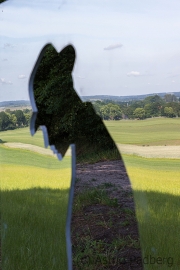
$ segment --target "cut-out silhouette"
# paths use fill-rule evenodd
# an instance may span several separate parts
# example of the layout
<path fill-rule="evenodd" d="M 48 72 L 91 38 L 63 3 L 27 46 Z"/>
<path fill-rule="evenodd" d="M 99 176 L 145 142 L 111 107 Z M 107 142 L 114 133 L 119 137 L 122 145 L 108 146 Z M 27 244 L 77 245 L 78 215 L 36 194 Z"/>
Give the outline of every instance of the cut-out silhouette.
<path fill-rule="evenodd" d="M 92 105 L 90 102 L 82 102 L 73 87 L 73 84 L 71 72 L 72 72 L 75 60 L 75 49 L 70 45 L 65 48 L 58 54 L 52 45 L 47 45 L 44 54 L 38 67 L 34 80 L 34 87 L 33 85 L 35 102 L 38 110 L 35 126 L 36 131 L 40 125 L 46 126 L 48 132 L 50 145 L 55 145 L 56 149 L 64 156 L 70 144 L 76 143 L 77 162 L 89 162 L 93 159 L 97 161 L 121 159 L 119 152 L 115 144 L 100 117 L 96 114 Z"/>
<path fill-rule="evenodd" d="M 131 185 L 125 167 L 118 149 L 100 117 L 95 112 L 94 108 L 90 102 L 82 102 L 73 87 L 72 72 L 75 60 L 75 49 L 70 45 L 65 47 L 59 54 L 50 43 L 44 47 L 38 59 L 31 80 L 31 84 L 33 79 L 33 85 L 30 89 L 31 102 L 37 110 L 34 111 L 31 123 L 31 129 L 32 133 L 36 131 L 39 126 L 43 126 L 47 131 L 48 136 L 46 146 L 49 144 L 52 150 L 64 156 L 70 144 L 76 144 L 77 171 L 76 171 L 79 181 L 75 186 L 75 195 L 77 195 L 77 190 L 81 192 L 93 188 L 98 190 L 102 188 L 103 180 L 110 181 L 110 185 L 116 185 L 118 191 L 116 195 L 121 196 L 125 196 L 122 190 L 126 192 L 131 192 Z M 74 230 L 71 233 L 74 248 L 77 244 L 77 241 L 74 232 L 77 228 L 78 223 L 78 234 L 79 232 L 79 215 L 77 217 L 73 210 L 71 226 Z M 67 250 L 68 264 L 68 270 L 72 269 L 71 245 L 70 232 L 65 242 L 70 246 Z M 72 200 L 74 193 L 74 181 L 70 191 L 68 208 L 70 209 L 67 218 L 70 221 L 71 217 L 72 205 Z M 117 202 L 120 202 L 123 207 L 128 205 L 134 214 L 134 204 L 131 196 L 130 202 L 121 202 L 121 198 L 118 198 Z M 134 229 L 138 238 L 137 224 L 134 218 Z M 92 184 L 91 179 L 93 174 L 96 178 L 96 183 Z M 66 231 L 70 230 L 70 222 L 66 225 Z M 97 212 L 95 205 L 90 213 Z M 73 261 L 73 265 L 76 270 L 77 264 Z M 83 228 L 81 228 L 79 233 L 83 234 Z M 116 199 L 112 199 L 112 204 L 116 202 Z M 135 253 L 133 253 L 127 256 L 134 256 Z M 31 92 L 33 88 L 34 98 Z M 115 222 L 121 222 L 121 218 Z M 83 223 L 84 229 L 87 224 Z M 88 163 L 93 163 L 93 167 Z M 138 255 L 141 256 L 139 251 Z M 97 239 L 91 239 L 92 241 Z"/>

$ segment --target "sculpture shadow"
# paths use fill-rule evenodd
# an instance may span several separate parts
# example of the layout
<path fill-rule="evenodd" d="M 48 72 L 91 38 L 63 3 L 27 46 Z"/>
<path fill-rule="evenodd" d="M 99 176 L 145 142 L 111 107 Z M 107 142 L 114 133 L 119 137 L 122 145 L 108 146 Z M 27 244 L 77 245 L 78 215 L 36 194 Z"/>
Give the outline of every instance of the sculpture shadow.
<path fill-rule="evenodd" d="M 76 144 L 76 154 L 77 162 L 89 162 L 109 160 L 121 160 L 121 156 L 115 144 L 100 117 L 96 114 L 92 105 L 90 102 L 82 102 L 73 87 L 72 72 L 76 56 L 74 48 L 70 45 L 66 47 L 59 53 L 55 50 L 53 46 L 49 44 L 45 47 L 43 56 L 40 62 L 34 78 L 33 90 L 35 103 L 38 111 L 36 116 L 35 125 L 35 130 L 42 125 L 46 126 L 49 138 L 49 144 L 55 146 L 59 153 L 64 156 L 70 144 Z"/>

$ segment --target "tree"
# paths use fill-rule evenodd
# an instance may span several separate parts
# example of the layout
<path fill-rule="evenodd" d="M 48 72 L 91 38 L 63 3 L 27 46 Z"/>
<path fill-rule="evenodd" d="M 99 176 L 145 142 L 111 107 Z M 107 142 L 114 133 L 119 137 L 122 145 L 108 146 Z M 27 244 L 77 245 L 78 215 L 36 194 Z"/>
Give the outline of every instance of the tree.
<path fill-rule="evenodd" d="M 102 118 L 101 110 L 100 110 L 103 105 L 105 105 L 105 103 L 100 101 L 95 101 L 97 102 L 93 102 L 92 104 L 95 110 L 97 115 L 98 115 Z"/>
<path fill-rule="evenodd" d="M 1 112 L 0 113 L 0 131 L 3 131 L 8 129 L 8 127 L 11 123 L 10 119 L 9 118 L 8 114 L 7 114 L 3 111 Z"/>
<path fill-rule="evenodd" d="M 27 108 L 25 108 L 24 110 L 23 108 L 23 113 L 25 114 L 29 114 L 33 111 Z"/>
<path fill-rule="evenodd" d="M 17 119 L 17 124 L 19 127 L 22 126 L 26 125 L 26 119 L 22 110 L 15 110 L 14 113 Z"/>
<path fill-rule="evenodd" d="M 135 118 L 144 119 L 145 117 L 145 110 L 142 108 L 136 108 L 134 112 L 134 114 Z"/>
<path fill-rule="evenodd" d="M 161 116 L 162 108 L 164 104 L 164 103 L 163 99 L 160 96 L 156 95 L 152 95 L 154 96 L 149 96 L 144 99 L 145 106 L 144 107 L 144 108 L 146 112 L 146 116 L 149 117 L 154 117 Z"/>
<path fill-rule="evenodd" d="M 24 113 L 24 115 L 26 122 L 25 120 L 25 125 L 28 126 L 30 124 L 31 114 L 29 113 Z"/>
<path fill-rule="evenodd" d="M 145 114 L 147 118 L 152 117 L 153 114 L 152 105 L 149 103 L 144 106 Z"/>
<path fill-rule="evenodd" d="M 16 118 L 15 114 L 7 113 L 8 116 L 10 121 L 7 129 L 10 130 L 15 129 L 17 124 L 17 116 Z"/>
<path fill-rule="evenodd" d="M 173 94 L 166 94 L 164 97 L 165 102 L 177 102 L 177 97 Z"/>
<path fill-rule="evenodd" d="M 125 108 L 124 109 L 123 111 L 126 116 L 130 119 L 134 119 L 135 118 L 133 113 L 135 109 L 132 107 L 130 106 L 132 105 L 129 106 Z"/>
<path fill-rule="evenodd" d="M 172 107 L 165 107 L 164 110 L 165 117 L 166 116 L 171 118 L 176 116 L 175 115 Z"/>
<path fill-rule="evenodd" d="M 149 96 L 144 99 L 144 103 L 146 104 L 151 103 L 158 103 L 163 104 L 163 99 L 161 97 L 157 95 L 152 95 L 154 96 Z"/>
<path fill-rule="evenodd" d="M 101 107 L 100 112 L 102 116 L 103 119 L 106 120 L 118 120 L 122 119 L 122 112 L 119 106 L 111 103 L 108 103 L 108 104 Z"/>

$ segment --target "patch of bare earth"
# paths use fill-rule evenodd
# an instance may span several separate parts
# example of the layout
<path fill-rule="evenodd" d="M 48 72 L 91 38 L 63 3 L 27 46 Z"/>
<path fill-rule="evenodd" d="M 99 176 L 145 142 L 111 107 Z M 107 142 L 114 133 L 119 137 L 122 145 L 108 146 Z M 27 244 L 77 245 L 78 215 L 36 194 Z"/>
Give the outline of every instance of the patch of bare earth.
<path fill-rule="evenodd" d="M 21 149 L 30 151 L 38 153 L 43 155 L 52 156 L 56 158 L 56 156 L 50 148 L 46 148 L 37 146 L 36 145 L 20 143 L 16 142 L 9 142 L 7 143 L 3 143 L 3 145 L 10 148 Z M 71 154 L 71 152 L 69 148 L 67 152 L 66 151 L 66 156 Z"/>
<path fill-rule="evenodd" d="M 147 158 L 165 158 L 180 159 L 180 145 L 154 146 L 150 146 L 146 145 L 142 146 L 135 145 L 121 144 L 117 144 L 117 146 L 121 153 L 128 154 L 132 155 L 132 154 L 140 156 Z M 37 146 L 30 144 L 29 144 L 9 142 L 8 143 L 4 143 L 3 145 L 10 148 L 17 148 L 31 151 L 45 155 L 48 155 L 56 157 L 53 153 L 51 149 L 46 149 L 42 147 Z M 69 156 L 71 152 L 70 149 L 66 152 L 66 156 Z"/>
<path fill-rule="evenodd" d="M 131 185 L 124 165 L 122 161 L 108 161 L 83 165 L 77 164 L 77 179 L 75 187 L 74 204 L 71 228 L 72 228 L 73 262 L 73 270 L 88 269 L 98 270 L 105 269 L 113 270 L 118 269 L 143 269 L 141 261 L 141 253 L 138 229 L 135 213 L 135 209 Z M 80 194 L 89 190 L 96 190 L 104 191 L 114 204 L 98 203 L 85 205 L 81 210 L 76 211 L 76 200 Z"/>
<path fill-rule="evenodd" d="M 147 158 L 163 158 L 176 159 L 180 159 L 180 145 L 166 145 L 162 146 L 156 145 L 158 146 L 152 146 L 146 145 L 142 146 L 126 144 L 117 144 L 118 148 L 121 153 L 128 154 L 132 155 L 132 154 L 140 156 Z"/>

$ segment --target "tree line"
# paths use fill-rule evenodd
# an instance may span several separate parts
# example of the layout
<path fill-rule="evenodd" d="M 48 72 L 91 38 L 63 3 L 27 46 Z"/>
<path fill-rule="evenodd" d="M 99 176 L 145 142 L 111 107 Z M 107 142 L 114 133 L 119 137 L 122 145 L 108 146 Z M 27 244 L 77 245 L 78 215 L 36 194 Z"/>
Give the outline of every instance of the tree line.
<path fill-rule="evenodd" d="M 174 95 L 170 94 L 166 94 L 163 99 L 157 95 L 147 97 L 143 100 L 132 101 L 124 102 L 117 102 L 110 100 L 106 100 L 102 101 L 98 100 L 92 102 L 95 110 L 98 115 L 104 120 L 110 120 L 133 119 L 144 119 L 154 117 L 169 117 L 171 118 L 176 117 L 180 117 L 180 100 Z M 8 109 L 0 112 L 0 131 L 11 130 L 15 129 L 29 126 L 32 111 L 29 109 L 17 110 L 13 110 Z"/>
<path fill-rule="evenodd" d="M 92 102 L 95 110 L 98 115 L 104 120 L 110 120 L 133 119 L 144 119 L 154 117 L 180 117 L 180 100 L 174 95 L 170 94 L 166 94 L 163 99 L 157 95 L 147 97 L 143 100 L 123 102 L 117 102 L 110 100 L 106 100 L 102 101 L 98 100 Z M 11 130 L 15 129 L 29 126 L 32 111 L 29 109 L 17 110 L 13 110 L 7 109 L 4 111 L 0 112 L 0 131 Z"/>
<path fill-rule="evenodd" d="M 6 109 L 5 111 L 1 111 L 0 114 L 0 131 L 13 130 L 17 128 L 20 128 L 29 126 L 31 115 L 31 110 L 29 109 L 18 110 L 14 110 Z"/>
<path fill-rule="evenodd" d="M 142 100 L 131 101 L 125 102 L 117 102 L 110 100 L 106 100 L 102 101 L 98 100 L 97 101 L 93 101 L 93 105 L 97 114 L 104 120 L 110 120 L 131 119 L 144 119 L 154 117 L 171 117 L 169 118 L 176 117 L 180 117 L 180 100 L 175 95 L 171 94 L 167 94 L 162 98 L 157 95 L 149 96 Z"/>

